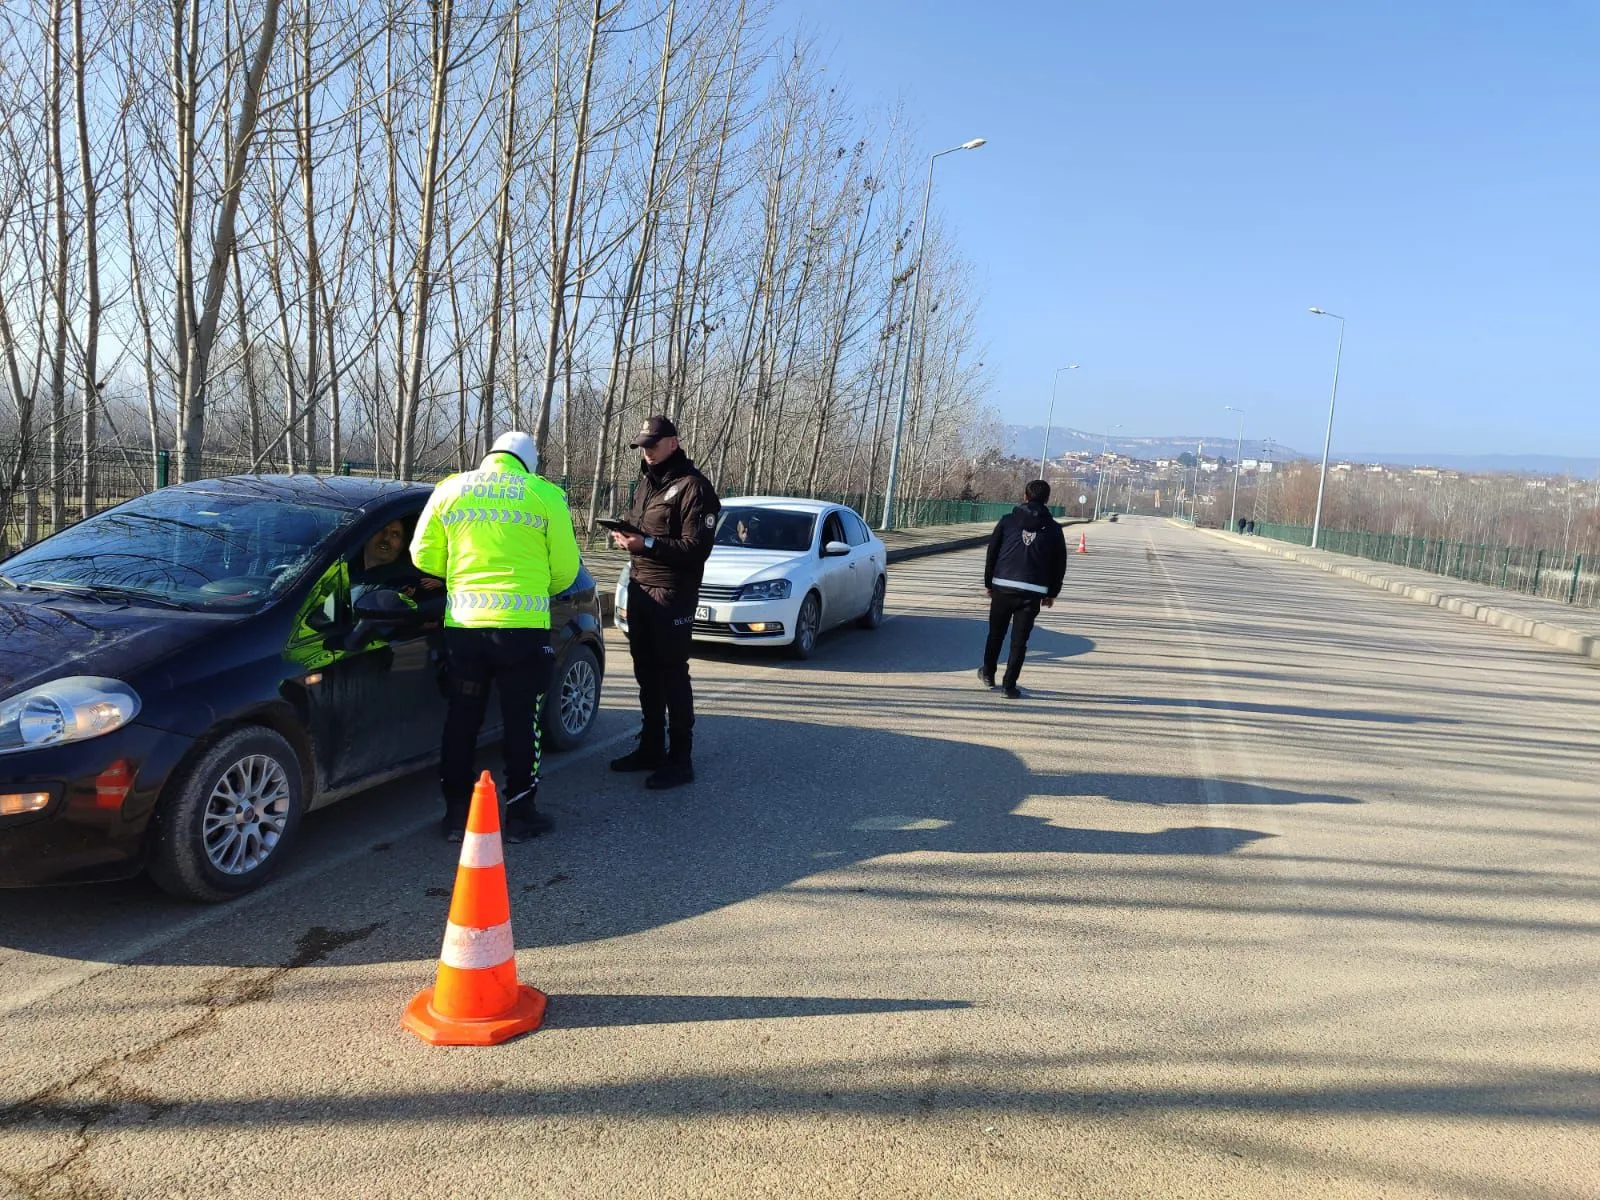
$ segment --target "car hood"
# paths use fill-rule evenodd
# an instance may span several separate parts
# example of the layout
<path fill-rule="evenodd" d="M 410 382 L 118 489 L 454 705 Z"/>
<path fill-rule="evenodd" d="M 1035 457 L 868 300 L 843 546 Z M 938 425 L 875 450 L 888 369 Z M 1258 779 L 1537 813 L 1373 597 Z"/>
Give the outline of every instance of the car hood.
<path fill-rule="evenodd" d="M 59 594 L 33 596 L 23 599 L 9 596 L 0 600 L 0 699 L 54 679 L 75 675 L 95 675 L 128 680 L 132 674 L 192 641 L 215 622 L 216 617 L 131 605 L 125 607 L 80 603 Z"/>
<path fill-rule="evenodd" d="M 717 547 L 712 552 L 705 565 L 703 584 L 718 586 L 737 586 L 761 577 L 775 577 L 784 573 L 782 568 L 797 566 L 809 560 L 809 552 L 751 550 Z"/>

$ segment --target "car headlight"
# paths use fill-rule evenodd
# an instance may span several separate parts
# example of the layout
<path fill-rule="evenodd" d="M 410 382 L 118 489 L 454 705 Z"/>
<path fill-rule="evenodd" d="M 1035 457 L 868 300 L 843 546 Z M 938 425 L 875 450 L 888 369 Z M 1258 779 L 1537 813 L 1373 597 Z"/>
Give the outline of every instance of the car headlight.
<path fill-rule="evenodd" d="M 142 701 L 129 685 L 110 678 L 80 676 L 61 679 L 30 689 L 0 703 L 0 754 L 17 752 L 103 736 L 131 722 L 139 713 Z"/>
<path fill-rule="evenodd" d="M 786 578 L 743 585 L 739 590 L 737 598 L 741 600 L 778 600 L 790 598 L 793 583 Z"/>

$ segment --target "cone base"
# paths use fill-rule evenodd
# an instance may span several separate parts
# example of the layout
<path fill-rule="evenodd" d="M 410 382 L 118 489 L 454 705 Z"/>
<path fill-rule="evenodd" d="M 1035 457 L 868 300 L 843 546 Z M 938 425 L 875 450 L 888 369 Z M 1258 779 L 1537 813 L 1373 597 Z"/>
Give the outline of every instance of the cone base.
<path fill-rule="evenodd" d="M 499 1017 L 483 1019 L 454 1018 L 441 1015 L 432 1009 L 433 987 L 422 990 L 407 1005 L 402 1017 L 402 1026 L 430 1044 L 482 1046 L 496 1045 L 539 1027 L 545 1015 L 547 996 L 529 985 L 519 985 L 517 1001 L 510 1013 Z"/>

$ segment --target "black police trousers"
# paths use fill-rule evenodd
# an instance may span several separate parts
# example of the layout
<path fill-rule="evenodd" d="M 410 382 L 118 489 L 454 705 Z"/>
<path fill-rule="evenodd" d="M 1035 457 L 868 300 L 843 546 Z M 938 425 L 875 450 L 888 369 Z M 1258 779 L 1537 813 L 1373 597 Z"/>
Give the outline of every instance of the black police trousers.
<path fill-rule="evenodd" d="M 660 745 L 669 727 L 674 741 L 686 743 L 694 727 L 694 706 L 689 664 L 696 593 L 655 593 L 630 580 L 628 592 L 628 631 L 635 676 L 639 687 L 644 743 Z"/>
<path fill-rule="evenodd" d="M 464 815 L 470 803 L 475 778 L 474 761 L 478 738 L 485 718 L 491 684 L 497 688 L 501 703 L 506 802 L 511 803 L 530 797 L 537 785 L 541 755 L 540 717 L 543 698 L 553 677 L 555 657 L 549 629 L 470 629 L 446 628 L 444 632 L 448 704 L 441 755 L 440 776 L 447 812 Z"/>
<path fill-rule="evenodd" d="M 989 630 L 983 661 L 985 672 L 992 677 L 997 667 L 1000 650 L 1009 625 L 1011 640 L 1007 666 L 1003 681 L 1006 686 L 1016 686 L 1025 660 L 1028 641 L 1041 608 L 1042 594 L 996 587 L 992 591 L 989 620 Z"/>

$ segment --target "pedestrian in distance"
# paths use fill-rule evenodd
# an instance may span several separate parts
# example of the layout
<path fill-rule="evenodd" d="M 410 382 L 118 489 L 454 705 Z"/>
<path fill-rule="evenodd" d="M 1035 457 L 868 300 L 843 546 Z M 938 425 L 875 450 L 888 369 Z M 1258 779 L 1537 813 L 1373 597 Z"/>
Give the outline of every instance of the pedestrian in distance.
<path fill-rule="evenodd" d="M 609 764 L 614 772 L 650 772 L 645 783 L 651 789 L 673 788 L 692 782 L 694 708 L 689 666 L 693 622 L 705 563 L 711 552 L 721 503 L 714 488 L 682 450 L 676 426 L 667 416 L 650 416 L 631 445 L 642 452 L 641 474 L 625 530 L 613 530 L 613 542 L 631 555 L 627 607 L 630 649 L 639 690 L 642 725 L 636 749 Z"/>
<path fill-rule="evenodd" d="M 1022 696 L 1018 683 L 1032 629 L 1042 607 L 1052 607 L 1064 581 L 1068 552 L 1063 531 L 1047 507 L 1051 489 L 1046 481 L 1034 480 L 1025 485 L 1024 502 L 999 521 L 989 542 L 984 571 L 984 587 L 990 598 L 989 632 L 978 677 L 983 686 L 994 689 L 1000 651 L 1010 627 L 1010 649 L 1002 686 L 1005 696 L 1014 700 Z"/>
<path fill-rule="evenodd" d="M 552 822 L 536 806 L 541 758 L 539 719 L 543 698 L 552 680 L 555 660 L 550 629 L 551 597 L 573 585 L 582 562 L 563 490 L 537 475 L 538 455 L 534 440 L 525 432 L 510 432 L 497 439 L 477 470 L 450 476 L 436 486 L 419 520 L 411 546 L 411 559 L 421 571 L 445 579 L 446 601 L 445 630 L 447 708 L 439 772 L 445 807 L 441 833 L 449 841 L 463 840 L 475 779 L 474 758 L 492 684 L 499 690 L 503 723 L 505 841 L 521 843 L 549 829 Z"/>

